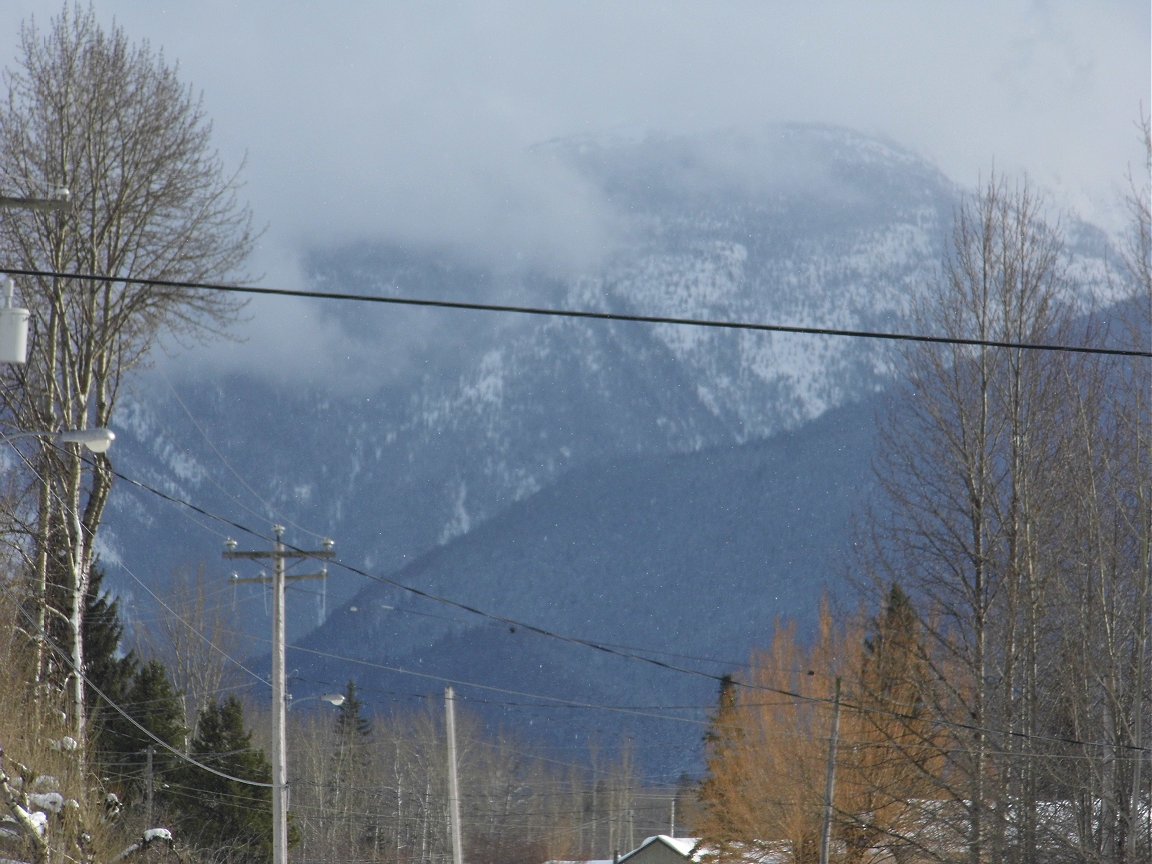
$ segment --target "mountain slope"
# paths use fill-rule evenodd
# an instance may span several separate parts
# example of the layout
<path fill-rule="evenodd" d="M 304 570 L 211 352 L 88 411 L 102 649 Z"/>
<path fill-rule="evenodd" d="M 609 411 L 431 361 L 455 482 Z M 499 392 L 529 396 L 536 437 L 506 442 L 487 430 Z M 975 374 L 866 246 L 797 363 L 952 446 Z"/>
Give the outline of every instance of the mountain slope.
<path fill-rule="evenodd" d="M 227 535 L 249 548 L 268 548 L 270 522 L 286 524 L 288 542 L 307 548 L 332 535 L 342 560 L 366 572 L 565 635 L 659 652 L 648 659 L 699 665 L 687 674 L 498 623 L 460 620 L 463 613 L 380 588 L 350 602 L 364 580 L 335 570 L 320 594 L 295 595 L 289 633 L 297 640 L 341 609 L 308 645 L 353 661 L 301 654 L 295 665 L 337 688 L 352 675 L 372 676 L 377 691 L 406 692 L 412 675 L 388 678 L 380 664 L 503 689 L 606 704 L 693 705 L 696 721 L 712 700 L 716 674 L 743 660 L 778 615 L 811 615 L 826 583 L 838 592 L 848 520 L 867 492 L 868 410 L 851 406 L 882 390 L 898 371 L 897 355 L 889 341 L 318 302 L 310 308 L 318 325 L 380 348 L 344 368 L 340 387 L 281 381 L 239 371 L 202 380 L 173 368 L 144 379 L 119 419 L 116 464 L 126 474 L 196 506 L 180 508 L 124 483 L 113 498 L 102 555 L 127 609 L 141 621 L 157 613 L 149 594 L 163 595 L 175 566 L 202 567 L 256 655 L 267 643 L 267 598 L 261 588 L 230 586 L 219 553 Z M 781 125 L 751 136 L 731 132 L 697 138 L 578 139 L 543 145 L 548 156 L 572 164 L 612 207 L 619 236 L 594 267 L 578 272 L 469 260 L 449 250 L 374 244 L 311 251 L 311 273 L 316 289 L 381 296 L 438 298 L 862 330 L 904 331 L 910 304 L 939 268 L 959 191 L 931 165 L 887 143 L 841 129 Z M 1107 247 L 1099 233 L 1072 221 L 1071 264 L 1086 300 L 1105 298 Z M 587 737 L 604 716 L 594 712 L 570 730 Z"/>
<path fill-rule="evenodd" d="M 844 578 L 851 519 L 863 511 L 869 494 L 873 403 L 840 408 L 801 428 L 765 441 L 689 454 L 619 459 L 575 470 L 471 532 L 427 554 L 380 583 L 367 586 L 289 654 L 303 681 L 320 690 L 351 676 L 377 708 L 395 703 L 396 694 L 434 694 L 452 680 L 464 697 L 499 706 L 484 713 L 523 730 L 532 719 L 549 717 L 568 741 L 598 734 L 605 745 L 623 734 L 662 745 L 663 751 L 642 758 L 649 770 L 672 773 L 698 767 L 698 722 L 707 715 L 719 677 L 745 661 L 753 648 L 767 644 L 778 617 L 792 617 L 809 627 L 823 594 L 847 598 Z M 680 720 L 616 718 L 605 733 L 605 712 L 546 705 L 547 698 L 606 706 L 646 706 L 646 714 L 671 714 Z M 452 598 L 452 605 L 430 599 L 427 594 Z M 463 610 L 463 606 L 494 613 L 488 617 Z M 422 593 L 397 589 L 396 582 Z"/>
<path fill-rule="evenodd" d="M 895 368 L 891 348 L 883 342 L 565 319 L 523 320 L 475 313 L 366 310 L 354 304 L 317 306 L 318 319 L 389 345 L 408 329 L 429 334 L 398 376 L 386 364 L 391 355 L 382 343 L 377 387 L 314 389 L 238 373 L 205 381 L 179 376 L 147 378 L 121 420 L 119 458 L 131 475 L 256 530 L 281 521 L 302 546 L 314 541 L 302 529 L 336 537 L 343 554 L 358 565 L 384 573 L 471 529 L 572 469 L 624 455 L 686 452 L 748 441 L 784 430 L 884 384 Z M 932 166 L 890 145 L 841 129 L 782 125 L 749 137 L 730 132 L 697 139 L 652 136 L 626 141 L 569 140 L 545 145 L 552 158 L 568 160 L 614 204 L 621 229 L 618 242 L 594 270 L 571 274 L 480 267 L 440 250 L 397 249 L 386 245 L 319 251 L 310 259 L 317 288 L 373 294 L 523 300 L 596 310 L 867 329 L 898 329 L 910 298 L 936 268 L 957 190 Z M 238 532 L 121 486 L 110 512 L 105 558 L 126 565 L 139 580 L 163 586 L 172 567 L 214 563 L 222 536 Z M 141 596 L 139 583 L 113 575 L 122 590 Z M 372 379 L 371 363 L 349 370 L 349 378 Z M 346 599 L 349 589 L 331 580 L 333 596 Z"/>

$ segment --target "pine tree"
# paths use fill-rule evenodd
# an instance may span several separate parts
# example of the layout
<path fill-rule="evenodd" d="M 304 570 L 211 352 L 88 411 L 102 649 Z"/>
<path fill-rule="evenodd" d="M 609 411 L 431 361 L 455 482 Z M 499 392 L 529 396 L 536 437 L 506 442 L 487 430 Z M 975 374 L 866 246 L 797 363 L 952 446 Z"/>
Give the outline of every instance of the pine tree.
<path fill-rule="evenodd" d="M 148 761 L 148 748 L 154 748 L 153 770 L 163 770 L 172 760 L 171 752 L 156 745 L 156 739 L 174 748 L 183 747 L 185 734 L 181 703 L 164 665 L 153 660 L 141 666 L 134 652 L 123 650 L 124 628 L 119 615 L 119 601 L 103 590 L 104 571 L 96 567 L 85 600 L 83 634 L 89 657 L 86 678 L 88 704 L 92 707 L 90 733 L 95 768 L 112 788 L 129 800 L 142 790 Z"/>
<path fill-rule="evenodd" d="M 82 636 L 87 647 L 86 695 L 91 717 L 90 735 L 95 769 L 116 787 L 127 772 L 121 771 L 120 758 L 130 749 L 123 737 L 130 732 L 134 742 L 138 735 L 112 705 L 125 706 L 129 701 L 129 693 L 139 670 L 134 651 L 124 652 L 122 648 L 124 630 L 119 615 L 119 601 L 103 590 L 104 571 L 95 566 L 85 603 Z"/>
<path fill-rule="evenodd" d="M 357 694 L 355 682 L 349 679 L 335 721 L 335 741 L 331 758 L 333 771 L 328 801 L 338 827 L 335 838 L 349 854 L 360 854 L 379 833 L 376 823 L 364 814 L 372 812 L 372 806 L 359 791 L 371 785 L 371 752 L 367 745 L 372 730 L 370 722 L 363 715 L 363 705 Z"/>
<path fill-rule="evenodd" d="M 357 735 L 362 738 L 368 738 L 371 734 L 371 723 L 363 714 L 363 704 L 357 694 L 356 686 L 354 680 L 349 680 L 344 695 L 344 701 L 339 705 L 336 721 L 336 728 L 339 738 L 343 741 Z"/>
<path fill-rule="evenodd" d="M 266 864 L 272 856 L 271 787 L 249 785 L 220 775 L 261 783 L 271 783 L 271 767 L 263 752 L 252 747 L 250 732 L 245 731 L 242 705 L 234 696 L 222 702 L 210 702 L 200 714 L 196 735 L 190 746 L 190 756 L 221 774 L 216 774 L 193 765 L 186 765 L 173 774 L 175 782 L 169 792 L 179 831 L 187 843 L 196 848 L 213 850 L 213 860 L 225 860 L 239 864 Z"/>
<path fill-rule="evenodd" d="M 864 860 L 878 849 L 890 849 L 895 856 L 902 853 L 931 816 L 923 811 L 922 802 L 929 799 L 935 786 L 934 774 L 944 769 L 939 756 L 938 733 L 928 711 L 931 677 L 919 618 L 911 600 L 898 583 L 891 584 L 885 606 L 872 623 L 870 635 L 864 640 L 858 674 L 852 683 L 854 709 L 846 714 L 841 737 L 850 744 L 841 752 L 841 784 L 851 804 L 851 812 L 843 814 L 843 834 L 849 850 L 848 860 Z"/>
<path fill-rule="evenodd" d="M 100 755 L 113 765 L 130 797 L 141 791 L 148 780 L 148 750 L 152 750 L 152 772 L 162 775 L 176 765 L 176 757 L 169 748 L 179 749 L 184 746 L 186 733 L 182 704 L 165 666 L 157 661 L 149 661 L 136 673 L 122 705 L 131 720 L 117 714 L 109 726 L 108 749 Z M 156 739 L 169 746 L 164 747 L 157 744 Z"/>
<path fill-rule="evenodd" d="M 718 838 L 734 838 L 739 837 L 735 813 L 738 808 L 732 799 L 732 795 L 740 795 L 746 787 L 746 761 L 742 756 L 746 741 L 737 694 L 737 685 L 732 676 L 726 674 L 721 678 L 717 708 L 705 737 L 708 756 L 708 775 L 699 788 L 699 801 L 708 815 L 708 824 L 716 828 L 712 833 Z"/>
<path fill-rule="evenodd" d="M 103 589 L 104 570 L 98 564 L 94 564 L 86 599 L 82 634 L 86 645 L 86 675 L 89 686 L 86 698 L 93 709 L 93 717 L 108 707 L 92 689 L 98 689 L 115 702 L 120 700 L 128 689 L 137 671 L 137 660 L 133 651 L 123 651 L 124 630 L 119 613 L 119 600 Z"/>

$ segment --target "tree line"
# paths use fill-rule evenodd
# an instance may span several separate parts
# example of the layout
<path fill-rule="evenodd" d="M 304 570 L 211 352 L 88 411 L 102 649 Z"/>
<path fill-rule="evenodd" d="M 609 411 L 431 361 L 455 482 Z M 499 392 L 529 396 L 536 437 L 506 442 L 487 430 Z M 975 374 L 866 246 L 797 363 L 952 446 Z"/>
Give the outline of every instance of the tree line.
<path fill-rule="evenodd" d="M 826 859 L 847 862 L 1140 862 L 1152 855 L 1150 616 L 1152 612 L 1152 370 L 1147 359 L 987 345 L 1103 345 L 1147 351 L 1152 330 L 1151 248 L 1146 176 L 1132 187 L 1130 235 L 1108 287 L 1115 305 L 1096 310 L 1072 272 L 1060 228 L 1045 219 L 1043 203 L 1028 184 L 994 177 L 961 205 L 939 281 L 913 303 L 917 331 L 977 342 L 949 347 L 918 345 L 905 353 L 902 385 L 887 403 L 876 470 L 883 494 L 859 530 L 852 568 L 865 611 L 824 615 L 816 643 L 803 647 L 787 627 L 780 628 L 750 676 L 723 689 L 712 727 L 701 832 L 722 861 L 766 849 L 797 862 L 817 862 L 827 813 L 834 842 L 824 845 Z M 842 717 L 837 739 L 831 735 L 833 712 Z M 824 767 L 836 763 L 834 792 Z"/>
<path fill-rule="evenodd" d="M 248 208 L 238 198 L 238 174 L 227 171 L 214 149 L 201 101 L 161 53 L 130 41 L 119 26 L 103 27 L 90 7 L 68 1 L 43 29 L 31 18 L 22 27 L 0 102 L 0 188 L 6 201 L 37 200 L 56 193 L 68 206 L 7 212 L 0 222 L 0 253 L 25 269 L 90 274 L 94 279 L 21 276 L 14 300 L 30 312 L 27 362 L 0 368 L 0 422 L 8 431 L 45 433 L 21 442 L 15 470 L 5 472 L 2 504 L 4 653 L 0 668 L 0 697 L 22 711 L 0 711 L 0 856 L 38 861 L 174 854 L 215 861 L 267 859 L 268 764 L 253 730 L 268 725 L 239 699 L 223 695 L 228 630 L 207 616 L 202 591 L 177 592 L 170 617 L 136 648 L 126 644 L 116 599 L 104 593 L 96 543 L 114 477 L 109 459 L 54 440 L 55 432 L 110 426 L 126 381 L 162 335 L 191 341 L 213 336 L 235 318 L 239 305 L 222 293 L 131 281 L 136 277 L 180 283 L 243 279 L 239 271 L 257 236 Z M 311 745 L 297 753 L 295 844 L 316 860 L 400 860 L 443 854 L 443 764 L 431 717 L 397 717 L 373 735 L 306 726 L 293 732 Z M 464 834 L 479 860 L 521 848 L 587 854 L 604 845 L 627 849 L 648 825 L 636 806 L 637 786 L 627 763 L 585 773 L 570 766 L 554 770 L 473 729 L 462 767 L 480 813 Z M 317 818 L 331 806 L 340 819 Z"/>
<path fill-rule="evenodd" d="M 271 727 L 268 709 L 230 694 L 227 683 L 206 694 L 182 690 L 165 662 L 128 646 L 116 599 L 103 590 L 101 569 L 97 566 L 86 606 L 86 639 L 91 659 L 87 680 L 90 717 L 84 780 L 73 752 L 58 746 L 70 730 L 64 720 L 35 729 L 32 715 L 0 715 L 0 733 L 16 790 L 33 788 L 46 777 L 76 803 L 77 819 L 50 819 L 52 843 L 42 848 L 16 830 L 6 835 L 0 815 L 0 853 L 47 862 L 54 852 L 102 859 L 159 827 L 168 832 L 172 843 L 149 852 L 155 857 L 170 855 L 182 861 L 227 864 L 267 864 L 271 859 L 271 768 L 264 751 Z M 368 715 L 354 681 L 348 681 L 339 707 L 310 711 L 302 704 L 289 712 L 290 855 L 312 862 L 380 862 L 386 864 L 449 859 L 447 744 L 439 707 Z M 558 761 L 534 755 L 531 743 L 489 731 L 476 717 L 463 716 L 458 731 L 463 844 L 470 862 L 571 860 L 597 857 L 603 849 L 630 850 L 644 837 L 666 829 L 673 790 L 644 789 L 629 758 Z M 25 698 L 34 655 L 25 641 L 12 639 L 0 661 L 0 697 L 9 705 Z M 212 622 L 192 616 L 184 624 L 214 633 Z M 175 604 L 185 611 L 196 605 L 192 598 Z M 15 793 L 5 804 L 29 805 Z M 19 614 L 10 600 L 4 614 Z"/>

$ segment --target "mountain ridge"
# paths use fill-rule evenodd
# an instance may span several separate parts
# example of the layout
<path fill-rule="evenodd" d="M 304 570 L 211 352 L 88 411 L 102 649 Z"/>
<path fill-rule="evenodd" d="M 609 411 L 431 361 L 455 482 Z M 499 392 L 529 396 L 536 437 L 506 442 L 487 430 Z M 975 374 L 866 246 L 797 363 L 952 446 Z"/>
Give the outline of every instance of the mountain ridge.
<path fill-rule="evenodd" d="M 218 551 L 228 535 L 256 548 L 269 544 L 271 522 L 287 525 L 289 542 L 306 547 L 330 535 L 344 561 L 365 572 L 387 576 L 482 530 L 501 514 L 569 477 L 625 457 L 670 457 L 756 443 L 807 425 L 882 390 L 898 371 L 899 358 L 890 342 L 563 319 L 511 320 L 511 316 L 316 303 L 310 307 L 319 325 L 381 342 L 379 360 L 348 369 L 348 376 L 380 383 L 367 388 L 270 381 L 238 371 L 203 381 L 174 369 L 142 379 L 118 419 L 117 463 L 132 477 L 197 506 L 179 511 L 138 489 L 122 485 L 111 502 L 101 554 L 127 613 L 144 620 L 155 612 L 149 592 L 163 593 L 175 568 L 201 568 L 237 608 L 238 627 L 255 641 L 267 637 L 262 589 L 231 587 Z M 901 330 L 912 300 L 937 272 L 960 191 L 931 165 L 906 152 L 846 130 L 793 125 L 760 149 L 756 140 L 641 138 L 623 150 L 585 145 L 582 158 L 586 175 L 627 219 L 627 231 L 598 268 L 577 274 L 545 273 L 512 261 L 487 267 L 440 250 L 364 244 L 312 252 L 308 269 L 317 288 L 370 295 L 524 299 L 574 308 L 881 331 Z M 311 610 L 299 609 L 288 621 L 296 641 L 350 602 L 359 585 L 333 576 Z M 525 617 L 568 632 L 562 609 L 525 609 Z M 1101 272 L 1104 251 L 1094 247 L 1075 260 L 1087 275 Z M 448 652 L 449 635 L 439 642 L 404 636 L 432 658 Z M 690 558 L 668 563 L 667 584 L 692 583 L 673 569 Z M 670 515 L 661 518 L 684 533 L 697 526 Z M 388 365 L 401 349 L 409 354 L 400 375 Z M 699 544 L 723 550 L 724 536 L 714 533 Z M 696 511 L 694 522 L 715 520 L 717 512 Z M 725 481 L 734 489 L 744 482 L 738 471 Z"/>

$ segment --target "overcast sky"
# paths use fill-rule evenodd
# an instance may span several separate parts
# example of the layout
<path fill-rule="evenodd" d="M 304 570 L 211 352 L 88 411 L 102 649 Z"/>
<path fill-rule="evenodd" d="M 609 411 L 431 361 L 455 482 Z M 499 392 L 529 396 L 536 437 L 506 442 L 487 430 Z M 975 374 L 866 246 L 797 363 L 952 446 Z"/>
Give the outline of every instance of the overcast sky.
<path fill-rule="evenodd" d="M 933 160 L 954 180 L 969 185 L 990 168 L 1027 174 L 1057 200 L 1100 222 L 1113 219 L 1128 167 L 1140 168 L 1142 156 L 1134 123 L 1151 104 L 1149 0 L 1102 0 L 1063 2 L 877 0 L 844 2 L 619 0 L 420 2 L 264 0 L 93 0 L 95 12 L 105 23 L 115 17 L 132 40 L 146 39 L 180 64 L 185 80 L 202 92 L 221 153 L 232 166 L 246 155 L 247 193 L 259 221 L 270 226 L 252 270 L 266 274 L 266 283 L 300 287 L 294 256 L 303 246 L 356 238 L 443 239 L 468 247 L 523 248 L 533 254 L 577 261 L 596 244 L 597 206 L 579 182 L 529 156 L 532 144 L 572 134 L 649 130 L 694 132 L 774 121 L 822 121 L 881 134 Z M 0 44 L 11 57 L 19 23 L 34 12 L 41 23 L 59 8 L 51 2 L 6 0 L 0 9 Z"/>

